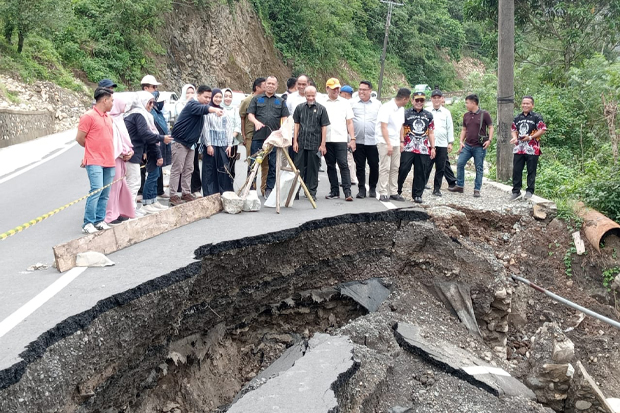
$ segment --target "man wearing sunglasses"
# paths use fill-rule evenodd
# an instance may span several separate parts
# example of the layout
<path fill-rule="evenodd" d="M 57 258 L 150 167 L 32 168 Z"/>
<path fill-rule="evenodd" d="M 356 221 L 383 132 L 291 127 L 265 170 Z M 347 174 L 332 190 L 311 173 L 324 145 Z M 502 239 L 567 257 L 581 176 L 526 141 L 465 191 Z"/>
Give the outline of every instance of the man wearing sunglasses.
<path fill-rule="evenodd" d="M 433 115 L 428 111 L 424 109 L 425 95 L 423 91 L 416 91 L 413 95 L 413 108 L 405 111 L 404 134 L 402 141 L 404 145 L 404 150 L 401 157 L 398 179 L 398 194 L 390 197 L 392 199 L 398 201 L 404 201 L 402 194 L 403 185 L 413 165 L 414 173 L 414 178 L 412 188 L 412 194 L 414 202 L 418 203 L 422 203 L 422 196 L 425 188 L 427 169 L 431 159 L 435 159 L 435 149 L 434 126 Z"/>

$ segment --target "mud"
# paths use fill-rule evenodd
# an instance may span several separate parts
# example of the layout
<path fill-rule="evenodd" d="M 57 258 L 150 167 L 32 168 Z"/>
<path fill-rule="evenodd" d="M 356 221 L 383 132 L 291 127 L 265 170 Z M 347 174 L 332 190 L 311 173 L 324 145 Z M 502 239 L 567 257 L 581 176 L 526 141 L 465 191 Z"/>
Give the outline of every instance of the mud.
<path fill-rule="evenodd" d="M 549 411 L 527 398 L 498 398 L 401 349 L 395 338 L 393 326 L 400 322 L 418 325 L 426 341 L 441 340 L 465 350 L 494 366 L 499 366 L 519 379 L 527 374 L 529 338 L 549 318 L 557 318 L 563 328 L 570 322 L 571 311 L 558 307 L 509 281 L 509 273 L 530 273 L 533 280 L 549 287 L 566 286 L 566 280 L 558 280 L 558 258 L 540 248 L 553 241 L 563 250 L 567 231 L 556 223 L 539 222 L 516 215 L 490 215 L 461 208 L 469 225 L 447 228 L 418 208 L 375 213 L 346 215 L 306 223 L 295 229 L 199 247 L 194 254 L 200 261 L 102 301 L 88 311 L 68 319 L 32 342 L 21 356 L 23 361 L 0 373 L 0 412 L 225 412 L 243 387 L 296 343 L 304 343 L 319 332 L 350 337 L 354 345 L 355 370 L 340 382 L 336 394 L 340 412 L 385 412 L 396 406 L 410 407 L 417 412 L 480 412 Z M 618 334 L 587 319 L 567 335 L 575 342 L 575 353 L 596 380 L 610 380 L 600 387 L 613 398 L 619 367 L 610 360 L 618 355 Z M 453 280 L 471 286 L 473 307 L 483 337 L 472 335 L 435 295 L 434 282 Z M 374 314 L 339 292 L 341 283 L 378 278 L 392 291 Z M 596 351 L 606 354 L 595 362 L 588 358 Z M 573 291 L 574 298 L 581 298 L 588 293 Z M 609 312 L 614 307 L 598 303 Z"/>

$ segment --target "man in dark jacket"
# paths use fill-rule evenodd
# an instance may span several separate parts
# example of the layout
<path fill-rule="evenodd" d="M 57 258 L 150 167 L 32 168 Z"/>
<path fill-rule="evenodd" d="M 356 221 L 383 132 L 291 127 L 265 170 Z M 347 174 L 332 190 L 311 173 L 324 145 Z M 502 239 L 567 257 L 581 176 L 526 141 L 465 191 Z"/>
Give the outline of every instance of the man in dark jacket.
<path fill-rule="evenodd" d="M 179 115 L 175 123 L 172 133 L 172 137 L 174 141 L 172 144 L 172 163 L 169 187 L 171 191 L 170 198 L 170 205 L 175 206 L 195 199 L 191 193 L 191 178 L 194 167 L 194 155 L 197 144 L 201 135 L 204 123 L 204 116 L 210 112 L 217 113 L 219 117 L 224 114 L 223 110 L 212 107 L 208 105 L 208 96 L 211 90 L 208 86 L 202 85 L 198 87 L 196 95 L 196 100 L 189 100 L 186 105 Z M 180 177 L 181 181 L 182 196 L 180 198 L 174 189 L 178 188 Z"/>

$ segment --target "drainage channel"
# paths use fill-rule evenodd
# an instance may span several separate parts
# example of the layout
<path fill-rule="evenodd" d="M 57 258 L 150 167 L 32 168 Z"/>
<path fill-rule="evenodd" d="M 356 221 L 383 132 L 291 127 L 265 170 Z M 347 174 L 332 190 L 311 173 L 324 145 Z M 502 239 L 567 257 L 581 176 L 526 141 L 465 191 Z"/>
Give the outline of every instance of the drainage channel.
<path fill-rule="evenodd" d="M 548 411 L 533 400 L 537 397 L 499 365 L 506 357 L 508 318 L 514 289 L 502 265 L 494 257 L 486 258 L 436 227 L 423 210 L 413 209 L 341 216 L 308 222 L 294 229 L 200 247 L 194 253 L 200 261 L 98 303 L 93 309 L 66 320 L 40 337 L 21 355 L 24 361 L 0 373 L 0 412 L 232 412 L 309 412 L 442 411 L 481 412 Z"/>

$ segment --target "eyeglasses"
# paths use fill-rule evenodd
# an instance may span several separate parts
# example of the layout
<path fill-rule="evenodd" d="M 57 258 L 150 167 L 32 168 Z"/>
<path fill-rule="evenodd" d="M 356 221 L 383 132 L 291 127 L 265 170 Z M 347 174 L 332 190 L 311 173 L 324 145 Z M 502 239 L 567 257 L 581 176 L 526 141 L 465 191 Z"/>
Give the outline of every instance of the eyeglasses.
<path fill-rule="evenodd" d="M 418 102 L 423 102 L 421 103 L 425 102 L 425 99 L 416 99 L 413 101 Z"/>

